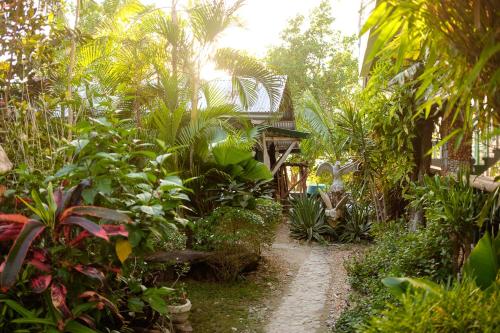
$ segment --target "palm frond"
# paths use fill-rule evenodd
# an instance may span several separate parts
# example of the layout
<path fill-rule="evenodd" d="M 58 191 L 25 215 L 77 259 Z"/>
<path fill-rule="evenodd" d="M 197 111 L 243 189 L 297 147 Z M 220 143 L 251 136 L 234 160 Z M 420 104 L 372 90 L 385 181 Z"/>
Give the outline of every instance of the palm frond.
<path fill-rule="evenodd" d="M 237 0 L 232 6 L 227 6 L 225 0 L 214 0 L 213 2 L 203 1 L 189 11 L 189 17 L 194 35 L 198 41 L 203 44 L 207 44 L 216 41 L 218 35 L 236 21 L 236 12 L 243 4 L 245 0 Z"/>
<path fill-rule="evenodd" d="M 249 78 L 258 83 L 262 84 L 268 95 L 270 100 L 271 109 L 276 109 L 280 102 L 282 97 L 283 78 L 275 74 L 254 58 L 244 54 L 237 50 L 227 48 L 223 48 L 216 51 L 214 58 L 217 68 L 229 72 L 233 78 L 233 89 L 237 92 L 239 96 L 244 95 L 243 100 L 245 101 L 243 104 L 248 106 L 255 97 L 251 93 Z"/>

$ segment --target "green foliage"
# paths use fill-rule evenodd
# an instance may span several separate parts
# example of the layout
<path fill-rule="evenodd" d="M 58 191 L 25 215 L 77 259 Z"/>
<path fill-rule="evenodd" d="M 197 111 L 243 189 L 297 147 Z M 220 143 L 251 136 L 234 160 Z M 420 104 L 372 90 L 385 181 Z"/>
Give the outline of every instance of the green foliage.
<path fill-rule="evenodd" d="M 498 109 L 497 88 L 495 84 L 495 75 L 499 62 L 500 45 L 495 37 L 498 26 L 492 15 L 497 9 L 493 2 L 476 3 L 464 0 L 456 1 L 406 0 L 397 2 L 386 0 L 377 3 L 377 7 L 371 14 L 361 32 L 365 33 L 369 30 L 375 38 L 369 59 L 388 57 L 395 59 L 394 71 L 399 72 L 402 66 L 410 60 L 421 62 L 423 68 L 415 77 L 419 87 L 416 93 L 418 97 L 426 95 L 426 102 L 419 105 L 413 113 L 422 113 L 428 116 L 433 106 L 445 103 L 446 113 L 454 112 L 454 119 L 462 118 L 467 126 L 472 127 L 474 116 L 479 116 L 479 125 L 487 125 L 491 114 L 498 122 L 498 115 L 494 115 L 492 111 Z M 471 108 L 471 99 L 485 101 L 484 108 Z"/>
<path fill-rule="evenodd" d="M 301 141 L 302 154 L 306 156 L 306 160 L 313 160 L 320 157 L 331 156 L 338 151 L 339 143 L 333 144 L 336 137 L 335 131 L 331 131 L 332 118 L 335 114 L 335 108 L 339 108 L 346 95 L 352 95 L 358 87 L 358 72 L 357 59 L 353 56 L 352 49 L 356 40 L 355 36 L 342 36 L 340 32 L 332 28 L 334 10 L 328 1 L 321 1 L 317 7 L 306 18 L 302 13 L 290 20 L 287 27 L 282 31 L 282 44 L 270 49 L 266 57 L 266 62 L 279 73 L 287 75 L 288 79 L 288 87 L 296 109 L 298 128 L 313 134 L 312 138 Z M 316 112 L 319 108 L 325 112 Z"/>
<path fill-rule="evenodd" d="M 257 198 L 255 207 L 254 212 L 260 216 L 261 216 L 264 221 L 264 229 L 262 233 L 262 237 L 264 245 L 271 245 L 275 237 L 277 227 L 279 226 L 283 219 L 283 206 L 277 201 L 273 199 Z"/>
<path fill-rule="evenodd" d="M 498 234 L 493 240 L 487 232 L 479 241 L 474 248 L 468 258 L 463 268 L 463 274 L 472 280 L 483 290 L 487 289 L 494 284 L 498 276 L 500 269 L 500 235 Z"/>
<path fill-rule="evenodd" d="M 330 236 L 334 234 L 334 231 L 332 227 L 326 223 L 324 209 L 321 203 L 317 197 L 299 196 L 301 197 L 294 198 L 291 202 L 292 207 L 291 207 L 289 215 L 290 219 L 290 233 L 293 238 L 304 240 L 309 242 L 313 240 L 320 242 L 325 242 L 325 236 Z"/>
<path fill-rule="evenodd" d="M 438 225 L 413 232 L 409 232 L 406 225 L 400 221 L 394 221 L 387 224 L 375 225 L 373 231 L 375 243 L 364 255 L 350 260 L 345 264 L 349 277 L 349 282 L 355 292 L 351 296 L 353 305 L 343 313 L 336 328 L 335 332 L 354 332 L 359 325 L 367 322 L 370 317 L 377 315 L 388 304 L 397 304 L 397 300 L 391 295 L 381 281 L 388 276 L 410 276 L 430 278 L 434 281 L 446 281 L 453 272 L 453 250 L 452 245 L 448 237 Z"/>
<path fill-rule="evenodd" d="M 44 196 L 40 196 L 35 190 L 28 206 L 34 215 L 30 218 L 17 214 L 0 214 L 0 223 L 4 230 L 0 239 L 3 243 L 13 241 L 9 251 L 0 246 L 0 254 L 6 254 L 0 277 L 0 286 L 5 293 L 4 304 L 16 313 L 9 312 L 4 326 L 7 330 L 23 327 L 16 324 L 33 324 L 32 328 L 39 324 L 61 327 L 57 322 L 61 321 L 68 331 L 72 331 L 71 327 L 76 325 L 85 331 L 85 326 L 73 324 L 71 319 L 85 317 L 92 326 L 102 327 L 113 322 L 123 320 L 115 304 L 107 298 L 110 293 L 104 285 L 105 279 L 112 279 L 128 256 L 121 257 L 119 252 L 110 241 L 113 236 L 115 243 L 128 241 L 119 238 L 129 237 L 125 225 L 132 222 L 127 215 L 110 209 L 94 206 L 82 206 L 82 192 L 89 182 L 83 182 L 77 186 L 64 192 L 61 187 L 55 190 L 49 185 Z M 102 320 L 96 313 L 104 310 L 110 320 Z M 120 224 L 101 224 L 101 220 L 122 223 Z M 4 314 L 9 311 L 2 305 Z M 28 307 L 27 311 L 19 311 L 24 307 Z"/>
<path fill-rule="evenodd" d="M 439 229 L 448 237 L 453 248 L 453 260 L 455 273 L 459 271 L 461 264 L 460 253 L 469 253 L 474 229 L 477 225 L 478 217 L 486 204 L 487 198 L 485 194 L 476 192 L 469 184 L 469 176 L 464 173 L 459 173 L 456 177 L 450 176 L 443 177 L 439 176 L 430 177 L 426 176 L 421 187 L 412 183 L 412 189 L 406 197 L 412 200 L 411 205 L 413 207 L 423 209 L 425 213 L 427 229 Z"/>
<path fill-rule="evenodd" d="M 470 279 L 466 279 L 460 283 L 455 283 L 449 290 L 444 287 L 435 286 L 437 292 L 430 292 L 425 289 L 413 289 L 402 296 L 400 304 L 396 305 L 390 305 L 377 316 L 372 318 L 368 324 L 359 331 L 364 332 L 496 332 L 500 327 L 500 321 L 496 315 L 500 309 L 500 290 L 498 283 L 490 293 L 483 292 Z"/>
<path fill-rule="evenodd" d="M 340 32 L 332 29 L 332 23 L 335 19 L 331 16 L 333 11 L 329 1 L 322 1 L 310 14 L 307 19 L 301 14 L 291 19 L 282 34 L 283 44 L 270 49 L 266 58 L 268 64 L 279 72 L 288 76 L 292 97 L 299 99 L 304 91 L 309 90 L 320 102 L 322 106 L 336 106 L 342 95 L 352 92 L 352 89 L 357 87 L 357 62 L 351 51 L 355 40 L 355 36 L 343 37 Z"/>
<path fill-rule="evenodd" d="M 371 238 L 370 232 L 373 219 L 374 218 L 372 208 L 368 205 L 358 202 L 354 202 L 346 206 L 344 220 L 335 226 L 335 232 L 338 236 L 339 241 L 348 243 L 359 242 L 366 240 L 370 240 Z"/>
<path fill-rule="evenodd" d="M 241 208 L 227 207 L 219 207 L 209 216 L 195 222 L 195 229 L 194 233 L 195 241 L 195 248 L 212 251 L 217 250 L 222 250 L 237 246 L 243 246 L 248 252 L 260 253 L 261 240 L 264 235 L 261 234 L 265 226 L 265 222 L 261 216 L 250 210 Z"/>
<path fill-rule="evenodd" d="M 279 202 L 273 199 L 261 198 L 257 198 L 256 203 L 255 212 L 261 216 L 264 220 L 266 224 L 273 225 L 277 225 L 282 222 L 283 216 L 283 212 L 282 214 L 283 206 Z"/>
<path fill-rule="evenodd" d="M 234 178 L 239 178 L 250 181 L 268 180 L 272 178 L 271 172 L 267 166 L 262 163 L 254 160 L 252 152 L 237 146 L 221 144 L 212 149 L 212 153 L 218 166 L 225 170 Z"/>
<path fill-rule="evenodd" d="M 128 228 L 132 245 L 137 253 L 152 252 L 160 240 L 167 240 L 179 225 L 186 222 L 177 215 L 177 208 L 188 201 L 187 190 L 178 176 L 171 172 L 173 153 L 162 150 L 161 146 L 136 139 L 136 130 L 130 127 L 129 121 L 111 117 L 95 119 L 80 123 L 76 130 L 77 137 L 64 148 L 71 157 L 73 163 L 66 165 L 56 172 L 55 176 L 47 178 L 52 180 L 58 179 L 73 183 L 83 179 L 89 179 L 93 184 L 82 193 L 85 202 L 89 204 L 95 203 L 129 212 L 134 221 Z"/>

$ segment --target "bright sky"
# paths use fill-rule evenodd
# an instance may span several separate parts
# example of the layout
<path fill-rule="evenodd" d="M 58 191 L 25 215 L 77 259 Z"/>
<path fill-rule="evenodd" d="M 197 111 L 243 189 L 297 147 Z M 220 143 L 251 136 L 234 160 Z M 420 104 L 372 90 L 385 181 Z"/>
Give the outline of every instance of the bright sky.
<path fill-rule="evenodd" d="M 310 11 L 320 3 L 320 0 L 246 0 L 244 7 L 238 12 L 243 24 L 243 28 L 233 27 L 228 30 L 219 42 L 219 46 L 244 50 L 255 56 L 261 57 L 265 55 L 267 50 L 270 46 L 279 44 L 280 40 L 280 33 L 286 26 L 289 19 L 294 17 L 299 13 L 303 14 L 307 17 Z M 330 0 L 332 4 L 333 12 L 335 19 L 334 28 L 340 30 L 346 35 L 357 34 L 358 32 L 360 0 Z M 150 4 L 155 4 L 160 7 L 170 5 L 171 0 L 143 0 L 143 3 Z M 186 0 L 179 0 L 180 6 L 189 2 Z"/>

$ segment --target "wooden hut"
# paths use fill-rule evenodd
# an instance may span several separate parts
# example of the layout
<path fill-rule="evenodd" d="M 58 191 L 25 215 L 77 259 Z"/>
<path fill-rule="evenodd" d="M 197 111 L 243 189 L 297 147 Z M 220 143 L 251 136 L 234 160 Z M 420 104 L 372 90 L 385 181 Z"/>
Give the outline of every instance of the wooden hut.
<path fill-rule="evenodd" d="M 255 147 L 256 153 L 256 159 L 267 165 L 273 174 L 275 183 L 275 192 L 277 199 L 282 200 L 286 199 L 291 192 L 301 192 L 305 193 L 307 187 L 306 183 L 308 174 L 308 163 L 304 161 L 300 162 L 287 162 L 287 158 L 292 154 L 300 154 L 300 141 L 308 137 L 309 133 L 298 131 L 296 125 L 293 105 L 289 89 L 288 88 L 286 76 L 278 76 L 280 84 L 279 87 L 279 99 L 278 103 L 271 103 L 266 88 L 259 84 L 257 86 L 257 93 L 255 102 L 246 109 L 241 111 L 247 113 L 251 122 L 255 125 L 265 126 L 260 139 L 260 144 Z M 291 174 L 291 168 L 297 169 L 295 173 Z"/>

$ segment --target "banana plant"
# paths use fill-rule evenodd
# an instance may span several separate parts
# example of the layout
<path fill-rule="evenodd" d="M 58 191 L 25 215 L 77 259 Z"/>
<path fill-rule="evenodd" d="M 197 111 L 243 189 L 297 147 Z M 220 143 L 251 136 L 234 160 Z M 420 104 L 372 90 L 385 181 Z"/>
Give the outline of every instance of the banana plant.
<path fill-rule="evenodd" d="M 48 186 L 46 198 L 42 200 L 38 192 L 32 191 L 32 200 L 20 199 L 34 213 L 32 217 L 16 214 L 0 214 L 0 242 L 13 242 L 4 262 L 0 266 L 0 288 L 4 293 L 16 284 L 18 276 L 24 264 L 35 267 L 35 273 L 31 280 L 31 289 L 33 293 L 38 294 L 48 291 L 48 296 L 62 323 L 67 323 L 76 318 L 66 303 L 67 287 L 63 282 L 58 272 L 62 269 L 78 275 L 104 283 L 105 273 L 100 269 L 94 266 L 69 260 L 61 260 L 60 255 L 61 251 L 51 251 L 56 248 L 68 248 L 66 252 L 71 254 L 71 249 L 82 246 L 85 239 L 93 237 L 109 242 L 112 236 L 129 237 L 125 224 L 130 223 L 131 219 L 127 215 L 110 209 L 94 206 L 82 206 L 82 191 L 91 185 L 89 181 L 82 181 L 80 184 L 66 191 L 61 187 L 54 191 L 51 184 Z M 117 256 L 122 262 L 127 258 L 131 251 L 127 240 L 121 238 L 116 241 Z M 122 319 L 115 305 L 102 296 L 98 296 L 101 301 L 95 302 L 95 306 L 108 307 L 117 318 Z M 95 220 L 102 220 L 116 222 L 120 224 L 97 224 Z M 88 291 L 78 297 L 84 299 L 92 291 Z M 77 317 L 82 320 L 91 320 L 91 318 Z"/>

